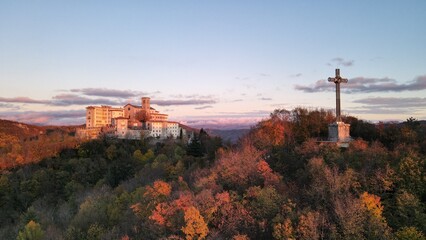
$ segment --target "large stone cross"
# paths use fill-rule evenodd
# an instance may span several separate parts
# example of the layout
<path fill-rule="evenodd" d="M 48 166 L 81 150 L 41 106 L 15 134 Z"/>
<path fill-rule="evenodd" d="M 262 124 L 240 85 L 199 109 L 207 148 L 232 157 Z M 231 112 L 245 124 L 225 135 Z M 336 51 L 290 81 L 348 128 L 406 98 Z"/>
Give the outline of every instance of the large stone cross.
<path fill-rule="evenodd" d="M 342 78 L 340 75 L 340 69 L 336 69 L 335 72 L 335 77 L 333 78 L 329 77 L 328 80 L 330 82 L 334 82 L 336 85 L 336 122 L 341 122 L 340 105 L 340 83 L 347 83 L 348 81 L 348 79 Z"/>

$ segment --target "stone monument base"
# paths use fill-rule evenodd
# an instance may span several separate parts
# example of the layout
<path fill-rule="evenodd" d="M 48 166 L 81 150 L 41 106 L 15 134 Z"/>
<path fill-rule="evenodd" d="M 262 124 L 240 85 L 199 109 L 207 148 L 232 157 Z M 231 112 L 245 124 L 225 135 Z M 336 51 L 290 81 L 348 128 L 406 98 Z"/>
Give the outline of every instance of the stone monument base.
<path fill-rule="evenodd" d="M 332 142 L 340 142 L 347 143 L 351 141 L 350 132 L 350 124 L 347 124 L 343 122 L 334 122 L 336 123 L 329 124 L 328 128 L 329 138 L 328 140 Z"/>

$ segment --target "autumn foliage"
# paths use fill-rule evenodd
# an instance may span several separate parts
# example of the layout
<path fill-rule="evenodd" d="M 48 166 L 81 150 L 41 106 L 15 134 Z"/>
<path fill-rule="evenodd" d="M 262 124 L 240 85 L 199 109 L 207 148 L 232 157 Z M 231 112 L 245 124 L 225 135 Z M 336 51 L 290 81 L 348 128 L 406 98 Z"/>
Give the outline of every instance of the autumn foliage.
<path fill-rule="evenodd" d="M 425 130 L 425 126 L 413 119 L 400 124 L 373 124 L 350 117 L 343 118 L 354 126 L 350 135 L 355 138 L 345 150 L 335 145 L 318 143 L 327 133 L 327 124 L 334 120 L 332 113 L 322 110 L 297 108 L 290 111 L 278 110 L 252 128 L 248 134 L 235 145 L 228 145 L 200 130 L 194 144 L 182 140 L 158 142 L 146 140 L 124 140 L 103 138 L 83 143 L 33 164 L 17 165 L 18 156 L 25 153 L 25 147 L 20 148 L 22 140 L 7 133 L 0 140 L 0 153 L 16 166 L 0 173 L 0 239 L 20 239 L 29 235 L 46 239 L 237 239 L 241 240 L 256 239 L 425 239 L 426 223 Z"/>
<path fill-rule="evenodd" d="M 41 127 L 24 124 L 0 119 L 0 170 L 7 169 L 31 163 L 37 162 L 45 158 L 59 155 L 62 150 L 76 147 L 81 141 L 75 137 L 76 127 Z"/>

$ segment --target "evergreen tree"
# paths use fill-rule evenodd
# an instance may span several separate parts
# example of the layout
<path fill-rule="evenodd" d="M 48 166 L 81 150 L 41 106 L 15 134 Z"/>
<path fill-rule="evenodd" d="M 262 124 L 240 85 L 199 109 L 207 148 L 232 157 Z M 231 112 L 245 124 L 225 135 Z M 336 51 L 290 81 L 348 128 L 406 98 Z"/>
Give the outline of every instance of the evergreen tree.
<path fill-rule="evenodd" d="M 195 157 L 199 157 L 203 156 L 203 154 L 201 142 L 198 135 L 196 134 L 194 134 L 194 136 L 190 143 L 188 144 L 187 151 L 187 155 L 193 156 Z"/>

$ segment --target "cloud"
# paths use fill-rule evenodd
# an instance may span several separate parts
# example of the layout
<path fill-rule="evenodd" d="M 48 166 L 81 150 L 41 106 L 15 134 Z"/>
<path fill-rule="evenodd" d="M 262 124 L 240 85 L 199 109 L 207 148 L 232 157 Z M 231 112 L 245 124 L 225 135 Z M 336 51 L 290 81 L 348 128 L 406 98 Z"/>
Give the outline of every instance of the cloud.
<path fill-rule="evenodd" d="M 407 114 L 413 114 L 413 111 L 412 111 L 408 109 L 395 109 L 381 108 L 371 107 L 367 107 L 363 106 L 365 107 L 354 108 L 348 109 L 348 112 L 350 112 L 350 114 L 372 114 L 376 115 L 381 114 L 388 115 Z"/>
<path fill-rule="evenodd" d="M 199 110 L 211 108 L 213 108 L 213 107 L 209 105 L 207 106 L 196 107 L 193 109 Z"/>
<path fill-rule="evenodd" d="M 58 111 L 43 111 L 37 112 L 33 111 L 19 112 L 0 112 L 0 118 L 15 121 L 38 125 L 53 125 L 76 124 L 83 124 L 85 121 L 85 110 L 62 110 Z"/>
<path fill-rule="evenodd" d="M 51 99 L 53 99 L 50 104 L 52 105 L 59 106 L 82 105 L 123 105 L 124 102 L 116 101 L 108 99 L 100 98 L 94 99 L 80 96 L 73 94 L 62 94 L 60 95 L 55 96 Z"/>
<path fill-rule="evenodd" d="M 331 63 L 332 62 L 338 65 L 339 66 L 344 66 L 348 67 L 353 66 L 354 62 L 354 60 L 346 60 L 340 57 L 336 57 L 336 58 L 331 59 Z M 330 63 L 326 64 L 330 66 L 332 65 L 334 65 Z"/>
<path fill-rule="evenodd" d="M 390 92 L 413 91 L 417 91 L 426 89 L 426 74 L 415 78 L 414 80 L 407 83 L 398 84 L 396 80 L 388 78 L 371 78 L 359 77 L 351 79 L 348 82 L 341 85 L 341 91 L 348 93 L 360 93 L 383 92 Z M 315 84 L 307 86 L 299 85 L 295 85 L 295 89 L 298 90 L 310 93 L 314 92 L 335 91 L 335 85 L 325 80 L 318 80 Z"/>
<path fill-rule="evenodd" d="M 147 95 L 147 93 L 129 90 L 121 90 L 102 88 L 82 88 L 80 89 L 71 89 L 70 92 L 79 93 L 88 96 L 110 97 L 125 98 L 127 98 L 139 96 L 143 96 Z"/>
<path fill-rule="evenodd" d="M 0 103 L 0 108 L 7 109 L 19 110 L 20 108 L 21 107 L 8 103 Z"/>
<path fill-rule="evenodd" d="M 65 93 L 54 96 L 49 100 L 38 100 L 26 97 L 20 97 L 8 98 L 0 97 L 0 103 L 13 103 L 36 104 L 42 104 L 54 106 L 88 105 L 123 105 L 131 101 L 128 97 L 137 96 L 144 96 L 143 92 L 137 92 L 96 88 L 86 88 L 82 89 L 75 89 L 69 90 L 74 93 Z M 186 105 L 198 105 L 213 104 L 217 102 L 217 101 L 213 99 L 213 95 L 202 95 L 195 94 L 191 95 L 174 95 L 178 99 L 168 100 L 152 100 L 151 103 L 156 105 L 163 106 Z M 101 98 L 93 98 L 93 96 L 105 96 Z"/>
<path fill-rule="evenodd" d="M 189 99 L 211 99 L 215 96 L 211 95 L 206 95 L 192 94 L 188 95 L 178 94 L 177 95 L 173 95 L 169 96 L 172 98 Z"/>
<path fill-rule="evenodd" d="M 367 98 L 359 99 L 352 102 L 357 103 L 363 104 L 361 107 L 351 108 L 350 111 L 355 113 L 382 114 L 413 114 L 424 109 L 424 107 L 426 104 L 426 98 L 422 98 L 418 97 L 410 98 L 385 97 L 384 97 L 371 97 Z"/>
<path fill-rule="evenodd" d="M 0 102 L 17 103 L 22 103 L 39 104 L 48 104 L 51 102 L 48 100 L 37 100 L 26 97 L 20 97 L 8 98 L 0 97 Z"/>
<path fill-rule="evenodd" d="M 276 104 L 271 104 L 270 106 L 274 107 L 275 108 L 286 108 L 287 106 L 287 109 L 290 105 L 287 103 L 280 103 Z"/>
<path fill-rule="evenodd" d="M 296 73 L 298 74 L 293 74 L 288 77 L 294 78 L 297 78 L 302 76 L 302 73 Z"/>
<path fill-rule="evenodd" d="M 259 98 L 259 100 L 266 101 L 271 101 L 272 99 L 273 98 L 263 97 L 261 98 Z"/>
<path fill-rule="evenodd" d="M 243 84 L 243 86 L 247 89 L 254 89 L 257 87 L 253 84 Z"/>
<path fill-rule="evenodd" d="M 269 77 L 272 75 L 265 73 L 259 73 L 259 76 L 264 77 Z"/>
<path fill-rule="evenodd" d="M 12 103 L 33 104 L 40 104 L 58 106 L 84 105 L 123 105 L 124 102 L 111 100 L 112 99 L 98 98 L 94 99 L 81 96 L 73 94 L 61 94 L 55 96 L 50 100 L 37 100 L 30 98 L 26 97 L 22 97 L 6 98 L 0 97 L 0 102 L 7 103 Z"/>
<path fill-rule="evenodd" d="M 191 99 L 187 100 L 151 100 L 151 104 L 154 104 L 159 106 L 163 106 L 182 105 L 197 105 L 212 104 L 216 103 L 216 101 L 211 99 Z"/>
<path fill-rule="evenodd" d="M 352 102 L 376 106 L 376 107 L 397 108 L 424 108 L 425 105 L 426 107 L 426 98 L 422 98 L 418 97 L 414 98 L 405 98 L 385 97 L 371 97 L 369 98 L 359 99 Z"/>

